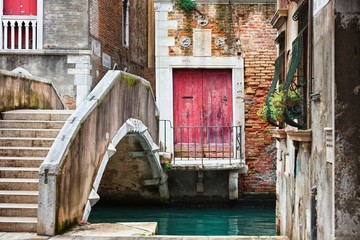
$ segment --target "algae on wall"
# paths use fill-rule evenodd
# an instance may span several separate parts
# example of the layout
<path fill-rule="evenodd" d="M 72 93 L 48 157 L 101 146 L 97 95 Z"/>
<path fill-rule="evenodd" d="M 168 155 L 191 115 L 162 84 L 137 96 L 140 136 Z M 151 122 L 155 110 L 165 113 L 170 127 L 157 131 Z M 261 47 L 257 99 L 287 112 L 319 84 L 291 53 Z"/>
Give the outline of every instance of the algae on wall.
<path fill-rule="evenodd" d="M 63 109 L 64 106 L 59 97 L 56 93 L 51 84 L 43 82 L 37 81 L 23 77 L 7 75 L 2 74 L 0 77 L 0 112 L 15 109 Z"/>

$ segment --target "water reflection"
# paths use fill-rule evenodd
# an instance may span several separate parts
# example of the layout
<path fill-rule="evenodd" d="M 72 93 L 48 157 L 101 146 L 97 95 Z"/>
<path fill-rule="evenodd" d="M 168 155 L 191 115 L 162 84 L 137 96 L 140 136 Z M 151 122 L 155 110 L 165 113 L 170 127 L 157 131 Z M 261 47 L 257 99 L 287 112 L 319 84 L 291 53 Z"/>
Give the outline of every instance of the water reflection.
<path fill-rule="evenodd" d="M 137 207 L 117 208 L 97 207 L 95 206 L 91 213 L 89 221 L 93 223 L 106 222 L 158 222 L 158 227 L 159 235 L 210 235 L 214 236 L 225 235 L 251 235 L 255 236 L 264 235 L 275 235 L 275 213 L 274 209 L 266 208 L 204 208 L 199 209 L 195 208 L 141 208 Z"/>

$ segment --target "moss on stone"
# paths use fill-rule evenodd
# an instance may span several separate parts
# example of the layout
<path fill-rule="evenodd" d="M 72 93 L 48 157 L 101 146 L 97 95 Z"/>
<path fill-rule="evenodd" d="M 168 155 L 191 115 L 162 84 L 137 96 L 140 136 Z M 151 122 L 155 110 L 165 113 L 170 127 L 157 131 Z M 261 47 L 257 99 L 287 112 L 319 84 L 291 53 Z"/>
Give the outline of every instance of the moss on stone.
<path fill-rule="evenodd" d="M 138 84 L 139 80 L 136 78 L 132 76 L 124 74 L 122 74 L 122 79 L 125 80 L 125 81 L 127 85 L 127 86 L 132 87 Z"/>
<path fill-rule="evenodd" d="M 4 101 L 1 103 L 0 107 L 0 111 L 4 111 L 16 109 L 22 109 L 26 108 L 33 109 L 52 109 L 51 104 L 46 98 L 44 95 L 34 92 L 32 92 L 28 93 L 23 91 L 16 94 L 12 91 L 8 91 L 5 96 L 3 96 Z"/>

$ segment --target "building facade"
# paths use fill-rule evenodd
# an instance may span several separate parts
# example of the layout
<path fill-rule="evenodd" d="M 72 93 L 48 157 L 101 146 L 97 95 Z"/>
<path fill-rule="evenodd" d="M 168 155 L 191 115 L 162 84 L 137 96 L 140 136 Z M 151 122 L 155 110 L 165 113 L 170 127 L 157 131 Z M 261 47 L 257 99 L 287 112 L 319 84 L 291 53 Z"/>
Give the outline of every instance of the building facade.
<path fill-rule="evenodd" d="M 217 165 L 216 170 L 229 170 L 232 164 L 244 164 L 238 169 L 230 169 L 229 182 L 223 186 L 236 189 L 236 191 L 229 191 L 230 199 L 237 199 L 239 195 L 246 193 L 270 194 L 275 192 L 275 148 L 271 144 L 271 135 L 264 130 L 272 127 L 261 122 L 256 115 L 256 111 L 264 100 L 270 85 L 274 69 L 276 50 L 274 42 L 277 33 L 269 23 L 275 10 L 276 1 L 175 1 L 157 0 L 155 4 L 155 16 L 156 96 L 160 112 L 160 138 L 163 151 L 169 152 L 175 161 L 175 169 L 181 171 L 180 165 L 197 164 L 191 160 L 198 160 L 200 168 L 193 167 L 189 177 L 195 179 L 194 194 L 205 195 L 203 187 L 206 181 L 206 174 L 201 173 L 203 169 L 210 168 L 211 163 Z M 245 173 L 238 178 L 237 172 Z M 178 179 L 183 174 L 175 174 Z M 238 182 L 233 187 L 233 181 Z M 224 163 L 229 158 L 230 162 Z M 201 161 L 205 159 L 209 162 Z"/>
<path fill-rule="evenodd" d="M 89 1 L 85 0 L 77 1 L 54 1 L 32 0 L 25 1 L 1 0 L 0 5 L 2 10 L 0 14 L 3 30 L 0 34 L 0 68 L 6 70 L 50 80 L 61 97 L 67 108 L 76 108 L 107 71 L 114 68 L 127 71 L 147 78 L 153 82 L 153 40 L 154 30 L 152 24 L 142 24 L 144 23 L 153 22 L 153 5 L 152 1 L 100 1 L 95 0 Z M 134 21 L 140 18 L 141 21 Z"/>
<path fill-rule="evenodd" d="M 360 238 L 359 212 L 359 174 L 357 170 L 359 166 L 359 115 L 356 111 L 360 103 L 359 92 L 359 56 L 357 52 L 360 43 L 359 18 L 360 3 L 356 1 L 321 0 L 280 1 L 271 23 L 278 31 L 278 55 L 273 84 L 267 99 L 268 107 L 274 107 L 274 96 L 280 92 L 284 95 L 282 118 L 278 118 L 270 110 L 267 114 L 268 121 L 279 127 L 273 133 L 277 140 L 277 220 L 278 234 L 285 235 L 292 239 L 356 239 Z"/>

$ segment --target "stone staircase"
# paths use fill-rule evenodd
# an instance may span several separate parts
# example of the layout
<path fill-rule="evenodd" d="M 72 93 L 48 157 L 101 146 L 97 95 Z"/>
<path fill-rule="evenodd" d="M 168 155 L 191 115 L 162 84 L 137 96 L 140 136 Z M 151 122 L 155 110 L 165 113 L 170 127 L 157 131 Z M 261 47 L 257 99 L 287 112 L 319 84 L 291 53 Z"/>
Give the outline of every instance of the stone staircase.
<path fill-rule="evenodd" d="M 68 110 L 15 110 L 2 113 L 2 120 L 0 120 L 0 232 L 24 232 L 36 232 L 37 228 L 38 188 L 39 174 L 39 168 L 46 156 L 52 144 L 60 130 L 72 112 Z"/>

